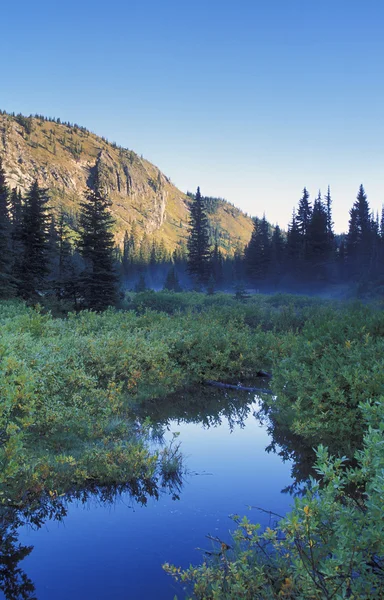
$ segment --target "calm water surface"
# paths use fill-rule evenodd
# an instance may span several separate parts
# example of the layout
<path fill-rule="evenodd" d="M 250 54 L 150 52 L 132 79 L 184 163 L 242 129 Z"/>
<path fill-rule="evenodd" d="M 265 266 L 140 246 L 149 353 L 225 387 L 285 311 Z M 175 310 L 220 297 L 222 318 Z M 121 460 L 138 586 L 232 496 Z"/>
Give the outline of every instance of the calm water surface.
<path fill-rule="evenodd" d="M 158 500 L 150 498 L 144 507 L 124 493 L 105 504 L 91 495 L 84 504 L 77 500 L 66 504 L 67 514 L 62 521 L 48 520 L 37 530 L 24 526 L 19 529 L 19 544 L 33 547 L 32 552 L 18 565 L 35 585 L 35 593 L 26 597 L 40 600 L 173 599 L 175 594 L 182 599 L 183 591 L 161 568 L 162 562 L 170 562 L 184 567 L 201 560 L 201 549 L 212 549 L 211 542 L 204 536 L 212 534 L 230 542 L 229 531 L 235 527 L 228 515 L 236 513 L 247 516 L 266 525 L 270 524 L 269 516 L 256 510 L 249 511 L 249 505 L 259 506 L 284 515 L 293 499 L 280 491 L 292 483 L 290 462 L 283 463 L 277 454 L 264 452 L 271 441 L 265 426 L 261 426 L 253 414 L 258 404 L 234 398 L 204 412 L 201 402 L 190 411 L 175 401 L 169 413 L 153 415 L 165 427 L 165 439 L 171 440 L 173 432 L 178 432 L 187 471 L 178 499 L 172 499 L 172 494 L 163 491 Z M 6 596 L 15 600 L 24 596 Z"/>

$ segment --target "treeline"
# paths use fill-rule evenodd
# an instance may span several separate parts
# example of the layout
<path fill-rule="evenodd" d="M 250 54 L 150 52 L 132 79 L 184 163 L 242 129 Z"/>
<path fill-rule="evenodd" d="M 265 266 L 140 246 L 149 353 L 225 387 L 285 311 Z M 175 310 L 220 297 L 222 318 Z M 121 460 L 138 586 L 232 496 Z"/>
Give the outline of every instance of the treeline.
<path fill-rule="evenodd" d="M 280 285 L 315 285 L 322 286 L 335 283 L 358 284 L 362 291 L 381 284 L 384 278 L 384 210 L 379 221 L 379 215 L 374 216 L 370 209 L 364 188 L 361 184 L 355 201 L 350 211 L 348 234 L 335 235 L 332 220 L 332 201 L 329 187 L 326 195 L 322 197 L 320 192 L 312 204 L 306 187 L 293 215 L 286 234 L 277 226 L 273 229 L 265 219 L 255 219 L 251 240 L 244 251 L 244 274 L 249 281 L 257 285 L 271 284 Z"/>
<path fill-rule="evenodd" d="M 359 190 L 351 211 L 348 234 L 335 235 L 332 220 L 332 201 L 329 188 L 324 198 L 319 194 L 312 204 L 305 188 L 286 232 L 270 225 L 265 216 L 254 219 L 254 227 L 250 241 L 245 247 L 232 248 L 232 254 L 225 253 L 220 236 L 210 223 L 209 215 L 220 199 L 202 197 L 199 188 L 196 194 L 190 194 L 190 217 L 187 243 L 179 242 L 171 252 L 162 240 L 151 239 L 146 233 L 142 234 L 134 221 L 125 233 L 122 247 L 115 246 L 113 234 L 114 221 L 109 210 L 111 203 L 103 194 L 97 178 L 86 191 L 78 213 L 68 212 L 61 208 L 55 212 L 49 207 L 49 193 L 34 182 L 24 196 L 16 189 L 8 189 L 3 167 L 0 160 L 0 297 L 20 296 L 27 300 L 54 299 L 76 310 L 84 308 L 99 310 L 116 303 L 125 289 L 143 291 L 148 288 L 178 291 L 194 288 L 213 293 L 217 289 L 238 288 L 238 297 L 246 297 L 245 288 L 307 291 L 310 286 L 316 289 L 336 283 L 359 285 L 362 292 L 376 290 L 384 281 L 384 211 L 380 219 L 372 215 L 363 186 Z"/>
<path fill-rule="evenodd" d="M 357 286 L 359 291 L 365 292 L 384 284 L 384 208 L 380 219 L 372 214 L 365 191 L 361 184 L 355 201 L 350 211 L 348 234 L 335 235 L 332 218 L 332 200 L 329 187 L 324 197 L 319 193 L 312 204 L 309 193 L 305 187 L 297 207 L 294 211 L 286 232 L 268 222 L 265 215 L 261 218 L 254 218 L 254 227 L 251 238 L 243 251 L 237 250 L 230 260 L 223 258 L 217 239 L 213 244 L 208 217 L 213 199 L 201 197 L 200 191 L 194 196 L 191 206 L 190 236 L 188 244 L 188 270 L 201 284 L 209 282 L 220 287 L 241 283 L 261 290 L 274 289 L 307 291 L 338 283 Z"/>
<path fill-rule="evenodd" d="M 70 227 L 71 217 L 61 210 L 55 215 L 49 207 L 49 196 L 47 190 L 39 187 L 37 181 L 33 182 L 24 197 L 16 188 L 10 190 L 7 186 L 3 167 L 0 159 L 0 297 L 5 298 L 19 296 L 27 300 L 36 302 L 40 299 L 54 298 L 76 309 L 85 308 L 100 310 L 116 303 L 118 292 L 118 278 L 116 263 L 114 239 L 112 231 L 113 221 L 109 211 L 110 202 L 101 195 L 97 179 L 93 189 L 88 188 L 81 203 L 75 233 Z"/>

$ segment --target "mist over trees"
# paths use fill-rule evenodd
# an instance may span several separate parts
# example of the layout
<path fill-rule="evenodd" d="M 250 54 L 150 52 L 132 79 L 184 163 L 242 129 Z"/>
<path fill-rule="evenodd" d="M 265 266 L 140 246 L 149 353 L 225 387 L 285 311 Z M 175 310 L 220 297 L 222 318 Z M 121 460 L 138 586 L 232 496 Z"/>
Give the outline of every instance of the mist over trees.
<path fill-rule="evenodd" d="M 125 290 L 163 289 L 176 292 L 197 287 L 211 293 L 217 290 L 233 291 L 237 290 L 319 292 L 326 289 L 348 288 L 352 293 L 380 293 L 384 285 L 384 209 L 381 215 L 373 216 L 363 184 L 359 188 L 349 213 L 349 226 L 346 234 L 336 235 L 333 229 L 331 188 L 322 196 L 320 190 L 313 200 L 305 187 L 285 231 L 269 223 L 265 215 L 253 218 L 254 228 L 246 247 L 227 241 L 226 234 L 211 218 L 222 199 L 202 196 L 199 187 L 196 194 L 188 193 L 190 204 L 190 219 L 186 242 L 180 241 L 171 252 L 164 242 L 141 232 L 134 221 L 125 232 L 122 247 L 116 247 L 113 234 L 114 221 L 110 211 L 110 202 L 97 182 L 85 191 L 78 214 L 66 212 L 62 207 L 55 211 L 50 207 L 49 190 L 42 189 L 35 180 L 23 196 L 18 189 L 9 190 L 0 160 L 0 298 L 18 296 L 35 302 L 51 298 L 74 310 L 86 308 L 99 311 L 116 304 Z"/>

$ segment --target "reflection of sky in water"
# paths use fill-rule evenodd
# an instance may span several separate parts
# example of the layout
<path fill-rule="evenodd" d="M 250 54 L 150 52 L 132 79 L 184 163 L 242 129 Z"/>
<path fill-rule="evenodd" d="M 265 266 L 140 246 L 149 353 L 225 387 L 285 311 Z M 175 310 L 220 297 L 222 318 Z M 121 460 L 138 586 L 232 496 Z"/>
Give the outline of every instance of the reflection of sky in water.
<path fill-rule="evenodd" d="M 228 515 L 233 513 L 246 514 L 253 520 L 269 525 L 269 516 L 255 510 L 249 511 L 246 505 L 255 505 L 282 514 L 289 508 L 290 497 L 280 493 L 281 489 L 291 482 L 289 464 L 283 464 L 278 456 L 264 452 L 270 438 L 251 413 L 244 428 L 237 427 L 231 434 L 226 419 L 216 428 L 204 429 L 199 425 L 185 423 L 172 425 L 166 436 L 169 440 L 173 431 L 179 431 L 182 450 L 189 473 L 178 501 L 172 501 L 170 496 L 164 495 L 157 501 L 149 499 L 147 507 L 133 506 L 125 495 L 112 506 L 102 506 L 91 500 L 85 506 L 71 503 L 63 523 L 48 522 L 37 532 L 25 528 L 21 531 L 20 543 L 34 545 L 34 551 L 20 565 L 35 583 L 38 600 L 73 600 L 172 599 L 175 593 L 181 598 L 180 590 L 169 576 L 162 572 L 161 564 L 166 561 L 183 566 L 200 562 L 201 554 L 195 547 L 211 550 L 211 542 L 204 537 L 208 532 L 230 541 L 228 530 L 235 527 Z"/>

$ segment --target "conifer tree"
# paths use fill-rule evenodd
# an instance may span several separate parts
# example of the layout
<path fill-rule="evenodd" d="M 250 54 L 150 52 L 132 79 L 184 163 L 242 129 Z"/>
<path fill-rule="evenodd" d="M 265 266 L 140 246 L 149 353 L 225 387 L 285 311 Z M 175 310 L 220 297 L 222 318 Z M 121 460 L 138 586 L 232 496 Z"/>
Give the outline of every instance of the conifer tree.
<path fill-rule="evenodd" d="M 49 272 L 49 228 L 50 214 L 48 206 L 49 198 L 47 194 L 47 190 L 40 188 L 36 180 L 31 186 L 25 197 L 22 213 L 20 237 L 22 245 L 22 251 L 20 259 L 20 270 L 17 274 L 19 280 L 18 285 L 20 294 L 24 297 L 29 298 L 34 296 L 45 287 L 46 279 Z"/>
<path fill-rule="evenodd" d="M 5 172 L 0 157 L 0 297 L 6 297 L 12 294 L 13 289 L 11 283 L 11 258 L 10 254 L 11 246 L 11 225 L 9 215 L 9 189 L 6 183 Z"/>
<path fill-rule="evenodd" d="M 204 201 L 201 195 L 199 186 L 195 197 L 190 206 L 190 218 L 189 222 L 190 228 L 190 235 L 187 243 L 188 251 L 188 271 L 195 279 L 198 284 L 203 284 L 207 282 L 209 278 L 211 265 L 210 260 L 209 224 Z"/>
<path fill-rule="evenodd" d="M 127 230 L 125 230 L 123 245 L 122 266 L 124 276 L 127 276 L 129 272 L 130 260 L 130 237 Z"/>
<path fill-rule="evenodd" d="M 309 194 L 305 186 L 303 190 L 303 195 L 299 202 L 296 218 L 296 222 L 298 230 L 303 239 L 304 245 L 306 241 L 306 237 L 308 233 L 309 227 L 312 211 L 311 205 L 309 199 Z"/>
<path fill-rule="evenodd" d="M 295 210 L 293 212 L 292 219 L 288 227 L 286 250 L 286 264 L 288 273 L 296 279 L 301 272 L 302 258 L 302 238 L 297 223 Z"/>
<path fill-rule="evenodd" d="M 254 282 L 262 281 L 266 279 L 271 260 L 271 246 L 269 232 L 269 226 L 264 214 L 262 219 L 254 218 L 254 227 L 250 241 L 245 251 L 245 260 L 247 273 Z"/>
<path fill-rule="evenodd" d="M 332 201 L 330 189 L 330 186 L 328 186 L 327 193 L 325 197 L 325 201 L 327 218 L 327 231 L 330 242 L 333 242 L 334 238 L 333 222 L 332 217 Z"/>
<path fill-rule="evenodd" d="M 216 285 L 220 285 L 223 281 L 223 257 L 216 240 L 212 254 L 211 262 L 212 268 L 212 275 L 216 284 Z"/>
<path fill-rule="evenodd" d="M 172 266 L 168 271 L 164 285 L 164 290 L 179 292 L 181 291 L 181 287 L 179 281 L 177 273 L 174 266 Z"/>
<path fill-rule="evenodd" d="M 270 268 L 272 277 L 277 284 L 283 273 L 283 269 L 285 252 L 285 248 L 286 244 L 280 228 L 277 224 L 273 231 L 271 241 L 271 266 Z"/>
<path fill-rule="evenodd" d="M 81 288 L 85 306 L 93 310 L 100 311 L 115 303 L 117 298 L 117 285 L 118 281 L 114 266 L 114 240 L 112 232 L 114 221 L 109 210 L 111 202 L 102 195 L 98 180 L 96 180 L 94 189 L 88 188 L 85 194 L 85 199 L 80 205 L 80 235 L 78 243 L 79 251 L 85 262 L 85 268 L 81 277 Z"/>
<path fill-rule="evenodd" d="M 360 185 L 357 197 L 350 211 L 349 229 L 346 242 L 348 269 L 349 275 L 358 278 L 362 276 L 366 277 L 372 267 L 371 263 L 375 232 L 374 234 L 373 222 L 366 194 L 363 185 Z"/>
<path fill-rule="evenodd" d="M 57 224 L 57 235 L 56 239 L 57 251 L 57 272 L 55 284 L 56 295 L 59 299 L 72 300 L 76 309 L 79 293 L 79 272 L 78 263 L 80 262 L 75 259 L 69 237 L 69 230 L 67 220 L 67 216 L 63 208 L 60 208 Z"/>
<path fill-rule="evenodd" d="M 328 227 L 328 216 L 327 205 L 323 204 L 320 191 L 314 203 L 308 230 L 308 258 L 310 262 L 310 272 L 311 279 L 315 279 L 319 280 L 326 278 L 326 271 L 327 261 L 329 260 L 331 251 L 331 244 Z"/>
<path fill-rule="evenodd" d="M 304 188 L 302 198 L 300 199 L 297 211 L 296 220 L 297 227 L 301 238 L 301 253 L 302 263 L 301 267 L 303 276 L 306 277 L 307 275 L 306 271 L 308 266 L 304 263 L 308 259 L 309 251 L 309 231 L 312 212 L 312 207 L 309 198 L 309 194 L 305 186 Z"/>

